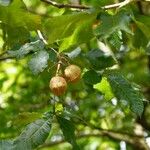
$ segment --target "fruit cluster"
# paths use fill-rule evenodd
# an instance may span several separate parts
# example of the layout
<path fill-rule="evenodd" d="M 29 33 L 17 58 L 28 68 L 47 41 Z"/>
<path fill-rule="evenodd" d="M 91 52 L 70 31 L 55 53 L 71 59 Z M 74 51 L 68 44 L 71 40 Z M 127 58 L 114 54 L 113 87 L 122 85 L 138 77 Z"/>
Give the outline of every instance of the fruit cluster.
<path fill-rule="evenodd" d="M 54 95 L 60 96 L 60 95 L 64 94 L 67 88 L 67 82 L 73 83 L 77 83 L 75 82 L 79 81 L 81 74 L 81 69 L 76 65 L 69 65 L 69 66 L 65 68 L 63 77 L 56 74 L 56 76 L 52 77 L 50 81 L 50 88 Z"/>

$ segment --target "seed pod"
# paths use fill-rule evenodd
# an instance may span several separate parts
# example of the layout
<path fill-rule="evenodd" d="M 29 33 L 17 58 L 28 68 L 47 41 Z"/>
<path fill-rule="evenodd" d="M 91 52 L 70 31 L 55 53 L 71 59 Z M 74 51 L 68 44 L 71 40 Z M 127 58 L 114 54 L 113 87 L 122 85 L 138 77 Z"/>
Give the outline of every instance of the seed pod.
<path fill-rule="evenodd" d="M 67 81 L 70 82 L 74 83 L 78 81 L 80 79 L 81 73 L 81 69 L 76 65 L 70 65 L 67 67 L 66 68 L 64 71 L 64 74 Z"/>
<path fill-rule="evenodd" d="M 49 84 L 51 90 L 54 94 L 55 95 L 59 96 L 63 94 L 65 93 L 63 92 L 65 92 L 67 88 L 67 84 L 65 79 L 64 78 L 59 76 L 54 76 L 56 77 L 51 78 L 50 82 L 50 86 Z"/>

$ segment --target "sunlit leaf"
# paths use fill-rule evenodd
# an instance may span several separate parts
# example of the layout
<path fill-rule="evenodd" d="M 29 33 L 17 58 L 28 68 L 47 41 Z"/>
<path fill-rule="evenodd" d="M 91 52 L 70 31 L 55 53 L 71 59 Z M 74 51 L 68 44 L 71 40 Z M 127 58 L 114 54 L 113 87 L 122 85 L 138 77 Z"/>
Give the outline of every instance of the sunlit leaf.
<path fill-rule="evenodd" d="M 48 42 L 51 43 L 56 42 L 54 41 L 60 40 L 71 35 L 75 30 L 77 28 L 78 28 L 76 32 L 77 32 L 83 28 L 79 27 L 78 26 L 82 25 L 79 23 L 83 23 L 85 21 L 89 20 L 93 15 L 94 14 L 89 14 L 84 12 L 82 13 L 77 13 L 66 15 L 59 16 L 48 19 L 46 21 L 44 25 L 45 34 L 48 36 Z"/>
<path fill-rule="evenodd" d="M 89 19 L 85 20 L 85 19 L 82 21 L 79 22 L 81 23 L 77 26 L 72 35 L 65 39 L 64 40 L 60 46 L 60 52 L 61 52 L 70 48 L 73 46 L 88 42 L 94 35 L 93 36 L 92 25 L 94 19 L 95 19 L 94 15 L 92 15 L 94 16 Z"/>
<path fill-rule="evenodd" d="M 112 93 L 111 87 L 109 83 L 105 77 L 103 77 L 100 83 L 95 84 L 94 87 L 96 89 L 102 93 L 102 95 L 103 93 L 106 100 L 111 100 L 114 96 L 113 91 Z"/>

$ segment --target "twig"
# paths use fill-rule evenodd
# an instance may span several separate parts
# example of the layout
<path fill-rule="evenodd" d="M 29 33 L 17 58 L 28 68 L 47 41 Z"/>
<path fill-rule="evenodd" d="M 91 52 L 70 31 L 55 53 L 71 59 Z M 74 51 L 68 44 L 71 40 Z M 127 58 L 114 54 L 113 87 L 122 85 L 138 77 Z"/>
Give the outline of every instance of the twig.
<path fill-rule="evenodd" d="M 48 43 L 43 36 L 40 30 L 37 30 L 38 35 L 40 39 L 41 40 L 42 40 L 45 45 L 48 45 Z M 52 50 L 58 55 L 60 54 L 53 48 L 49 48 Z"/>
<path fill-rule="evenodd" d="M 0 61 L 11 59 L 14 59 L 16 57 L 9 56 L 8 57 L 4 57 L 0 58 Z"/>
<path fill-rule="evenodd" d="M 40 39 L 44 42 L 45 45 L 48 45 L 47 41 L 45 40 L 40 30 L 37 30 L 38 35 Z"/>
<path fill-rule="evenodd" d="M 93 7 L 82 5 L 68 4 L 66 4 L 58 3 L 51 0 L 40 0 L 55 7 L 60 8 L 69 8 L 84 9 L 89 9 Z M 108 9 L 119 8 L 123 7 L 128 4 L 134 1 L 140 1 L 138 0 L 125 0 L 122 2 L 109 5 L 107 5 L 100 8 L 104 9 Z"/>
<path fill-rule="evenodd" d="M 92 7 L 82 5 L 68 4 L 63 4 L 57 3 L 51 0 L 40 0 L 55 7 L 60 8 L 70 8 L 83 9 L 89 9 Z"/>
<path fill-rule="evenodd" d="M 57 76 L 58 76 L 61 65 L 62 64 L 61 61 L 59 61 L 57 66 L 56 75 Z"/>
<path fill-rule="evenodd" d="M 118 8 L 116 7 L 120 8 L 134 1 L 132 0 L 126 0 L 124 1 L 119 3 L 108 5 L 102 7 L 102 9 L 107 9 Z"/>

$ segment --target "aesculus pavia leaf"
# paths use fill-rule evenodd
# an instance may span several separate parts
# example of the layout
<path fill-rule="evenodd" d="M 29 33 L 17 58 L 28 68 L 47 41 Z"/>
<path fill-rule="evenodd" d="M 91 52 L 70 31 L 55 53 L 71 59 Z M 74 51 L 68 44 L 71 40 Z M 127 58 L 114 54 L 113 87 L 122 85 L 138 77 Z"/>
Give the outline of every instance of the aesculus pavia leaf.
<path fill-rule="evenodd" d="M 39 119 L 33 122 L 26 126 L 26 127 L 22 132 L 16 139 L 12 140 L 1 140 L 0 143 L 0 149 L 3 150 L 32 150 L 38 146 L 44 143 L 48 136 L 51 129 L 51 118 L 47 119 Z"/>
<path fill-rule="evenodd" d="M 71 145 L 72 143 L 73 149 L 74 150 L 80 150 L 80 149 L 76 142 L 75 133 L 75 129 L 74 124 L 70 121 L 72 120 L 69 120 L 65 118 L 64 118 L 61 116 L 57 116 L 57 119 L 59 124 L 64 136 L 65 140 L 69 142 Z"/>
<path fill-rule="evenodd" d="M 108 55 L 104 53 L 104 52 L 99 49 L 94 49 L 92 50 L 87 53 L 87 57 L 92 67 L 96 70 L 101 70 L 106 68 L 109 67 L 113 66 L 116 62 L 115 61 L 111 55 Z"/>
<path fill-rule="evenodd" d="M 38 40 L 33 42 L 27 43 L 22 46 L 17 50 L 9 50 L 8 53 L 10 56 L 18 58 L 22 58 L 26 55 L 31 52 L 35 52 L 41 50 L 45 49 L 44 48 L 44 43 L 40 40 Z"/>
<path fill-rule="evenodd" d="M 0 149 L 3 150 L 12 150 L 13 146 L 13 140 L 1 140 L 0 143 Z"/>
<path fill-rule="evenodd" d="M 42 50 L 44 51 L 39 51 L 33 55 L 33 56 L 29 62 L 29 67 L 33 74 L 35 74 L 35 75 L 43 71 L 47 66 L 47 62 L 49 58 L 49 55 L 46 51 Z"/>
<path fill-rule="evenodd" d="M 51 129 L 51 119 L 47 120 L 43 119 L 39 119 L 34 122 L 29 124 L 23 131 L 20 136 L 15 139 L 13 145 L 13 149 L 11 150 L 21 150 L 19 149 L 26 150 L 32 150 L 32 149 L 37 147 L 39 145 L 43 144 L 44 142 L 48 136 Z"/>
<path fill-rule="evenodd" d="M 139 91 L 135 90 L 135 89 L 129 81 L 123 77 L 124 76 L 117 72 L 112 72 L 110 73 L 106 73 L 106 76 L 111 86 L 113 92 L 116 97 L 120 100 L 126 100 L 130 105 L 132 111 L 136 113 L 136 114 L 140 116 L 142 113 L 144 108 L 143 101 L 143 97 L 141 93 Z"/>
<path fill-rule="evenodd" d="M 106 14 L 101 14 L 99 20 L 100 18 L 100 24 L 96 27 L 94 31 L 96 36 L 99 36 L 97 37 L 104 39 L 102 38 L 107 38 L 113 33 L 120 30 L 124 31 L 128 33 L 132 34 L 132 32 L 129 26 L 130 22 L 131 19 L 129 14 L 128 13 L 124 11 L 122 11 L 118 12 L 118 13 L 114 15 L 110 15 L 105 13 Z"/>
<path fill-rule="evenodd" d="M 99 74 L 94 70 L 88 70 L 88 71 L 84 73 L 83 78 L 83 79 L 86 84 L 93 85 L 101 81 L 102 78 L 100 74 Z"/>

